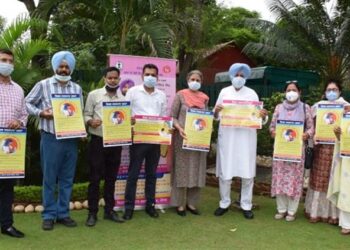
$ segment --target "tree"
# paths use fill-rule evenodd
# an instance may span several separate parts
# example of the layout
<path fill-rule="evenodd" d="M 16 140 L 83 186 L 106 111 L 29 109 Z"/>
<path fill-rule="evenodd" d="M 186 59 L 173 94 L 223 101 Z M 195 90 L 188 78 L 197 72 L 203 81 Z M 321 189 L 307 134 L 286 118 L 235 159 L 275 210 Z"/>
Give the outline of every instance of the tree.
<path fill-rule="evenodd" d="M 347 73 L 350 66 L 350 1 L 338 1 L 332 10 L 328 13 L 325 7 L 325 1 L 313 0 L 305 0 L 299 5 L 291 0 L 270 0 L 270 9 L 277 17 L 278 22 L 275 24 L 267 21 L 259 20 L 250 21 L 251 25 L 255 27 L 264 34 L 260 42 L 251 42 L 243 50 L 249 54 L 264 57 L 278 62 L 282 62 L 291 67 L 299 67 L 313 69 L 321 73 L 323 79 L 332 78 L 345 81 L 348 78 Z"/>
<path fill-rule="evenodd" d="M 172 32 L 167 24 L 156 18 L 155 14 L 163 0 L 134 1 L 118 0 L 99 0 L 95 1 L 81 0 L 68 0 L 59 4 L 56 11 L 51 18 L 52 24 L 59 32 L 62 36 L 54 36 L 54 41 L 61 48 L 69 48 L 79 55 L 82 51 L 95 57 L 97 62 L 106 63 L 106 54 L 115 53 L 132 54 L 165 57 L 172 57 L 173 53 L 171 48 Z"/>
<path fill-rule="evenodd" d="M 4 17 L 0 16 L 0 31 L 1 33 L 4 29 L 6 21 Z"/>
<path fill-rule="evenodd" d="M 36 19 L 32 19 L 25 17 L 18 17 L 17 19 L 1 32 L 0 41 L 0 48 L 6 48 L 12 50 L 14 54 L 15 64 L 15 70 L 12 76 L 14 80 L 18 82 L 23 86 L 25 90 L 29 90 L 33 83 L 37 80 L 41 78 L 42 72 L 36 67 L 32 64 L 32 60 L 35 56 L 40 55 L 44 55 L 48 53 L 52 48 L 50 43 L 44 38 L 32 39 L 28 37 L 28 33 L 30 29 L 34 27 L 39 30 L 45 28 L 46 24 L 41 20 Z"/>

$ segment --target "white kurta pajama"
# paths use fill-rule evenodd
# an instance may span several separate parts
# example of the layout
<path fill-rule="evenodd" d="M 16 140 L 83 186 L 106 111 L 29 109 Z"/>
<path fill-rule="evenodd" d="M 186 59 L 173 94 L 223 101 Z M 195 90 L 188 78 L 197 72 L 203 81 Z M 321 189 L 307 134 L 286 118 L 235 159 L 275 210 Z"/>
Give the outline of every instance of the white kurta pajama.
<path fill-rule="evenodd" d="M 244 210 L 251 210 L 252 206 L 252 199 L 254 182 L 254 178 L 256 174 L 256 160 L 257 138 L 256 129 L 244 128 L 236 128 L 219 126 L 217 150 L 217 155 L 216 176 L 220 179 L 219 184 L 221 200 L 220 205 L 221 208 L 226 208 L 230 206 L 231 202 L 230 195 L 232 179 L 234 177 L 238 177 L 242 178 L 241 198 L 241 208 Z M 233 100 L 260 101 L 255 91 L 245 86 L 237 91 L 232 85 L 221 90 L 216 105 L 222 104 L 224 100 Z"/>

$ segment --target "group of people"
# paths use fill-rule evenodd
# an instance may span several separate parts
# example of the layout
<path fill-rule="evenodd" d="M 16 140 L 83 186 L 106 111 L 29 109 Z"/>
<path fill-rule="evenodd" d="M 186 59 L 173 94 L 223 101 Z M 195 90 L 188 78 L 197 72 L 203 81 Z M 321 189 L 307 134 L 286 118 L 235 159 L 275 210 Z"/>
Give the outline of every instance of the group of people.
<path fill-rule="evenodd" d="M 105 70 L 104 76 L 105 86 L 89 93 L 83 111 L 84 118 L 90 137 L 88 144 L 87 160 L 89 171 L 88 204 L 88 216 L 85 224 L 90 227 L 95 226 L 97 221 L 100 179 L 104 178 L 104 219 L 119 223 L 132 219 L 135 205 L 136 187 L 141 167 L 144 161 L 145 167 L 145 183 L 146 213 L 153 218 L 158 218 L 159 214 L 155 208 L 156 171 L 160 157 L 160 144 L 134 144 L 130 146 L 130 161 L 125 192 L 125 209 L 122 218 L 113 210 L 116 176 L 121 160 L 122 147 L 103 147 L 102 118 L 102 102 L 130 101 L 132 116 L 139 115 L 167 116 L 167 100 L 164 92 L 156 88 L 158 80 L 158 67 L 153 64 L 144 64 L 141 79 L 142 83 L 124 91 L 120 90 L 120 72 L 118 68 L 110 67 Z M 52 230 L 56 222 L 72 228 L 78 224 L 70 217 L 69 206 L 78 152 L 77 147 L 78 139 L 56 139 L 51 100 L 52 94 L 79 94 L 82 99 L 82 88 L 70 79 L 75 66 L 75 57 L 70 51 L 60 51 L 53 55 L 52 62 L 53 76 L 38 82 L 25 98 L 21 87 L 10 79 L 14 66 L 14 60 L 12 51 L 1 49 L 0 54 L 0 126 L 14 129 L 25 127 L 28 114 L 39 117 L 41 134 L 40 149 L 43 178 L 43 195 L 42 230 Z M 209 97 L 200 91 L 203 75 L 199 70 L 193 70 L 187 76 L 188 88 L 177 92 L 170 113 L 174 126 L 174 156 L 171 174 L 171 205 L 176 207 L 176 213 L 180 216 L 186 216 L 187 211 L 195 215 L 200 215 L 198 208 L 201 188 L 205 186 L 206 166 L 206 152 L 186 150 L 182 148 L 183 141 L 187 136 L 184 130 L 187 108 L 208 109 Z M 220 217 L 227 212 L 231 204 L 230 191 L 233 176 L 241 178 L 240 205 L 245 218 L 253 220 L 252 204 L 254 181 L 256 170 L 257 129 L 237 128 L 219 126 L 217 150 L 217 163 L 216 174 L 219 179 L 220 203 L 214 214 Z M 333 223 L 337 221 L 340 208 L 340 224 L 344 233 L 350 233 L 350 208 L 348 200 L 342 195 L 348 186 L 339 180 L 345 177 L 346 169 L 350 164 L 336 153 L 339 148 L 337 142 L 335 147 L 327 145 L 316 145 L 314 167 L 311 172 L 311 180 L 306 203 L 306 212 L 310 217 L 310 221 L 315 222 L 321 218 Z M 272 195 L 276 196 L 277 206 L 276 219 L 294 220 L 302 192 L 303 174 L 303 163 L 290 163 L 279 161 L 273 161 Z M 285 90 L 286 100 L 277 106 L 270 125 L 271 137 L 275 136 L 276 123 L 278 119 L 303 121 L 305 125 L 303 140 L 312 139 L 314 132 L 315 105 L 312 109 L 300 101 L 301 92 L 297 81 L 287 82 Z M 244 85 L 251 72 L 249 65 L 237 63 L 231 66 L 229 70 L 232 85 L 223 89 L 220 93 L 214 109 L 214 119 L 220 121 L 224 100 L 236 100 L 259 101 L 256 92 Z M 13 226 L 12 206 L 14 179 L 0 179 L 0 223 L 2 233 L 14 237 L 24 237 L 24 234 Z M 347 103 L 340 97 L 341 89 L 337 82 L 332 81 L 327 84 L 326 95 L 328 101 Z M 268 111 L 262 108 L 258 114 L 265 125 L 268 121 Z M 332 161 L 334 170 L 328 187 Z M 335 132 L 339 138 L 341 131 L 337 127 Z M 136 121 L 132 117 L 132 125 Z"/>
<path fill-rule="evenodd" d="M 305 215 L 312 224 L 321 221 L 335 225 L 340 224 L 342 234 L 346 235 L 350 234 L 350 202 L 349 173 L 350 167 L 348 158 L 340 158 L 339 147 L 341 130 L 339 126 L 334 126 L 334 133 L 337 139 L 334 145 L 317 143 L 313 139 L 315 132 L 315 126 L 318 104 L 344 104 L 344 109 L 343 113 L 348 113 L 350 104 L 341 97 L 342 89 L 340 82 L 336 80 L 330 80 L 326 83 L 323 95 L 323 100 L 316 103 L 311 107 L 300 101 L 301 91 L 297 81 L 290 81 L 285 84 L 285 100 L 280 104 L 276 106 L 270 126 L 271 137 L 275 137 L 276 126 L 277 120 L 298 121 L 304 122 L 304 132 L 302 136 L 304 144 L 312 144 L 314 153 L 312 166 L 309 175 L 309 184 L 306 196 L 305 205 Z M 295 221 L 296 215 L 300 199 L 303 195 L 304 167 L 305 154 L 303 154 L 303 159 L 300 163 L 280 161 L 273 161 L 272 171 L 272 176 L 271 195 L 276 197 L 277 211 L 274 218 L 278 220 L 285 218 L 286 221 Z"/>

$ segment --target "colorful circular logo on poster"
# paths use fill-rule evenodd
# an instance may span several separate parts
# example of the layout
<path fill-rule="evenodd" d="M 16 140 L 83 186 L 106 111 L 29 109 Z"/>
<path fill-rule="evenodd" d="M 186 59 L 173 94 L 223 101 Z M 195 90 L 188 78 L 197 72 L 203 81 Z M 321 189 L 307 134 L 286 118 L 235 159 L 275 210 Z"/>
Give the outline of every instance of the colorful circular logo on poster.
<path fill-rule="evenodd" d="M 126 115 L 125 116 L 124 112 L 120 111 L 113 111 L 115 112 L 111 112 L 110 116 L 110 120 L 114 125 L 118 125 L 123 123 L 125 119 Z"/>
<path fill-rule="evenodd" d="M 6 138 L 1 141 L 1 150 L 6 154 L 12 154 L 16 152 L 19 146 L 19 144 L 15 138 Z"/>
<path fill-rule="evenodd" d="M 260 118 L 260 113 L 259 113 L 261 109 L 261 106 L 259 105 L 255 105 L 255 110 L 251 113 L 250 118 L 252 121 L 258 121 Z"/>
<path fill-rule="evenodd" d="M 61 104 L 60 110 L 63 115 L 67 117 L 73 116 L 75 114 L 76 110 L 75 106 L 71 103 L 67 102 Z"/>
<path fill-rule="evenodd" d="M 291 142 L 294 141 L 297 135 L 297 132 L 295 130 L 291 129 L 287 129 L 283 132 L 283 136 L 284 138 L 287 142 Z"/>
<path fill-rule="evenodd" d="M 172 126 L 171 125 L 169 121 L 164 121 L 163 126 L 160 130 L 159 133 L 159 135 L 163 137 L 170 138 L 171 136 L 171 131 L 170 131 Z"/>
<path fill-rule="evenodd" d="M 193 121 L 192 125 L 195 130 L 197 131 L 201 131 L 205 129 L 206 127 L 206 123 L 204 119 L 199 118 L 194 120 Z"/>
<path fill-rule="evenodd" d="M 337 115 L 335 113 L 329 112 L 325 114 L 323 118 L 324 122 L 329 125 L 330 125 L 334 124 L 337 120 Z"/>

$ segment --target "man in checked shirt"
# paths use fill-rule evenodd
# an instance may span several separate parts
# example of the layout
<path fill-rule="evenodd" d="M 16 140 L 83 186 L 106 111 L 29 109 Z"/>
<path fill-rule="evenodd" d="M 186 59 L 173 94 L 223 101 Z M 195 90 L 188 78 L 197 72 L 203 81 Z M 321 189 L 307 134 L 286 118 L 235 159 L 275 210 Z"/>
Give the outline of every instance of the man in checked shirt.
<path fill-rule="evenodd" d="M 27 118 L 27 114 L 24 102 L 24 94 L 22 88 L 16 83 L 12 81 L 10 76 L 14 68 L 14 57 L 11 51 L 4 49 L 0 49 L 0 127 L 13 129 L 17 129 L 26 126 Z M 14 179 L 0 179 L 0 222 L 2 234 L 8 235 L 12 237 L 23 238 L 24 234 L 13 226 L 13 221 L 12 206 L 14 195 L 14 186 L 15 182 Z"/>

